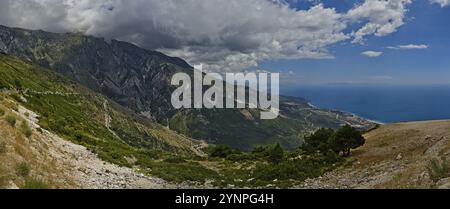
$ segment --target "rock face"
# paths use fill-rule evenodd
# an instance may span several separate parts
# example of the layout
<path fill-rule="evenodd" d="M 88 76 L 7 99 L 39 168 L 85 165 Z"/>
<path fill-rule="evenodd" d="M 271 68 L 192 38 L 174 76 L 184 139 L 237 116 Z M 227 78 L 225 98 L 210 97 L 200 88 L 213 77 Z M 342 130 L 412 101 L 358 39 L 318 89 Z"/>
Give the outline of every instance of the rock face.
<path fill-rule="evenodd" d="M 259 110 L 216 109 L 212 110 L 175 110 L 172 106 L 170 100 L 174 87 L 170 85 L 171 76 L 177 72 L 192 73 L 192 68 L 182 59 L 170 57 L 158 52 L 143 49 L 128 43 L 113 40 L 109 42 L 99 38 L 70 33 L 60 34 L 4 27 L 0 25 L 0 52 L 16 56 L 31 61 L 58 72 L 96 91 L 105 95 L 119 104 L 174 130 L 192 138 L 204 139 L 212 143 L 228 144 L 241 149 L 250 149 L 255 145 L 279 142 L 285 147 L 293 148 L 301 145 L 303 136 L 321 127 L 336 128 L 346 124 L 350 124 L 365 129 L 371 128 L 374 124 L 352 115 L 340 112 L 324 110 L 312 107 L 304 99 L 282 97 L 280 106 L 281 116 L 277 119 L 269 121 L 259 121 Z"/>

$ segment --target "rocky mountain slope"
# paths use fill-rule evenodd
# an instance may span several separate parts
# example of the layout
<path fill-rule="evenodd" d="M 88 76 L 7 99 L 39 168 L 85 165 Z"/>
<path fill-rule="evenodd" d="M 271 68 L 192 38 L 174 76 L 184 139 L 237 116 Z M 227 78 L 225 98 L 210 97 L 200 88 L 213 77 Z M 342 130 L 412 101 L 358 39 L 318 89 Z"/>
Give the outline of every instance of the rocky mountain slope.
<path fill-rule="evenodd" d="M 131 44 L 114 40 L 110 41 L 94 37 L 71 33 L 60 34 L 4 27 L 0 25 L 0 52 L 19 57 L 55 71 L 72 79 L 93 90 L 103 94 L 113 101 L 140 114 L 189 137 L 206 140 L 211 143 L 222 144 L 228 144 L 241 149 L 251 149 L 256 145 L 280 142 L 284 147 L 295 148 L 302 143 L 303 136 L 310 133 L 320 127 L 337 128 L 345 124 L 350 124 L 366 129 L 370 128 L 373 124 L 358 117 L 340 112 L 324 110 L 312 107 L 305 101 L 301 99 L 282 97 L 280 107 L 282 116 L 277 119 L 268 121 L 259 120 L 259 110 L 237 110 L 233 109 L 213 110 L 174 110 L 170 103 L 170 96 L 174 87 L 169 85 L 170 77 L 177 72 L 183 72 L 192 73 L 192 68 L 185 62 L 178 58 L 169 57 L 161 53 L 143 49 Z"/>
<path fill-rule="evenodd" d="M 446 188 L 450 188 L 450 121 L 425 121 L 423 122 L 414 122 L 385 125 L 377 129 L 366 134 L 366 145 L 354 151 L 351 158 L 348 158 L 344 166 L 316 179 L 308 179 L 300 188 Z"/>
<path fill-rule="evenodd" d="M 11 189 L 20 188 L 89 188 L 93 189 L 136 188 L 178 188 L 181 186 L 172 184 L 158 178 L 145 176 L 134 169 L 120 166 L 101 160 L 97 155 L 88 150 L 84 147 L 65 140 L 43 128 L 39 124 L 38 115 L 22 106 L 18 106 L 17 111 L 13 110 L 8 110 L 4 114 L 10 116 L 14 116 L 18 122 L 13 126 L 4 120 L 0 120 L 0 169 L 0 188 L 7 188 Z M 32 132 L 30 136 L 24 135 L 21 131 L 22 124 L 27 124 Z M 15 102 L 4 98 L 0 105 L 3 111 L 7 108 L 3 104 L 6 104 Z"/>
<path fill-rule="evenodd" d="M 143 117 L 138 116 L 100 95 L 56 73 L 31 63 L 0 53 L 0 156 L 1 160 L 0 173 L 1 187 L 43 187 L 44 183 L 51 188 L 160 188 L 172 185 L 157 178 L 149 177 L 142 173 L 160 175 L 173 172 L 161 159 L 167 159 L 179 157 L 192 158 L 205 156 L 203 149 L 206 143 L 185 137 Z M 202 171 L 202 167 L 196 164 L 181 163 L 186 171 Z"/>

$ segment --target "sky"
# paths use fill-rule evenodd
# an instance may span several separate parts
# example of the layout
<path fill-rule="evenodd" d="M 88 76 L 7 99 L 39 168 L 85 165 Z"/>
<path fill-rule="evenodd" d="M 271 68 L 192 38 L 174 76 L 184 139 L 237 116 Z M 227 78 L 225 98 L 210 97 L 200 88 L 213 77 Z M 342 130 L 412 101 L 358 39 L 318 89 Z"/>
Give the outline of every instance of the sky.
<path fill-rule="evenodd" d="M 203 64 L 205 70 L 212 72 L 267 71 L 281 73 L 281 84 L 287 86 L 334 84 L 450 84 L 450 0 L 226 0 L 95 0 L 1 0 L 0 5 L 0 24 L 8 26 L 32 29 L 40 29 L 53 32 L 80 32 L 90 35 L 126 41 L 151 50 L 158 50 L 172 56 L 180 57 L 192 64 Z"/>

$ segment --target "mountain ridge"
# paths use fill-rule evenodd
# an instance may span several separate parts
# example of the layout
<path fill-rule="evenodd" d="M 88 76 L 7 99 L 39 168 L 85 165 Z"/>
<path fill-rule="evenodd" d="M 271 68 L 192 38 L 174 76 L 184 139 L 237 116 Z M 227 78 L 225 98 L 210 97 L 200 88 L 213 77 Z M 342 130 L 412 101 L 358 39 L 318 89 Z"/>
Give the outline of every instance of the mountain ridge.
<path fill-rule="evenodd" d="M 216 144 L 227 144 L 245 150 L 249 150 L 258 145 L 281 143 L 284 147 L 295 148 L 301 145 L 303 137 L 321 127 L 336 128 L 346 124 L 351 124 L 362 129 L 370 129 L 374 124 L 352 115 L 341 112 L 325 110 L 312 107 L 304 100 L 287 97 L 281 97 L 280 111 L 281 117 L 273 120 L 259 120 L 260 110 L 250 109 L 174 109 L 170 103 L 171 93 L 176 87 L 170 85 L 171 76 L 177 72 L 192 73 L 192 67 L 181 59 L 167 56 L 161 53 L 140 48 L 132 44 L 113 40 L 109 43 L 102 38 L 93 37 L 70 33 L 63 34 L 21 29 L 15 29 L 2 26 L 0 30 L 0 52 L 19 57 L 53 70 L 91 89 L 104 95 L 121 105 L 191 138 L 201 139 Z"/>

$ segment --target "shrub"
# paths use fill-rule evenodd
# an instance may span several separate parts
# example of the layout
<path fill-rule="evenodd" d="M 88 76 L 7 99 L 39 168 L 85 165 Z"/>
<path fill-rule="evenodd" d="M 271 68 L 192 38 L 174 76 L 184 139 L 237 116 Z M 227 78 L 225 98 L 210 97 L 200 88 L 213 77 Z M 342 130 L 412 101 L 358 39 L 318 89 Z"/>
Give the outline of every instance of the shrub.
<path fill-rule="evenodd" d="M 27 164 L 29 163 L 23 162 L 19 164 L 16 167 L 16 174 L 19 176 L 23 177 L 27 177 L 30 173 L 31 169 L 29 165 Z"/>
<path fill-rule="evenodd" d="M 2 154 L 6 152 L 6 142 L 0 142 L 0 154 Z"/>
<path fill-rule="evenodd" d="M 8 177 L 6 176 L 0 176 L 0 189 L 2 189 L 6 187 L 8 183 Z"/>
<path fill-rule="evenodd" d="M 150 174 L 157 176 L 168 181 L 181 182 L 189 181 L 204 182 L 209 179 L 216 179 L 218 176 L 217 172 L 209 169 L 203 166 L 196 162 L 179 163 L 173 163 L 160 162 L 156 163 L 152 163 L 149 165 L 151 169 Z"/>
<path fill-rule="evenodd" d="M 3 116 L 5 114 L 5 110 L 2 108 L 0 108 L 0 116 Z"/>
<path fill-rule="evenodd" d="M 29 126 L 27 122 L 25 121 L 23 121 L 21 127 L 21 131 L 27 138 L 31 137 L 32 133 L 33 133 L 31 128 Z"/>
<path fill-rule="evenodd" d="M 13 115 L 10 115 L 6 116 L 5 120 L 13 127 L 15 126 L 16 122 L 16 117 Z"/>
<path fill-rule="evenodd" d="M 233 154 L 237 154 L 240 152 L 236 150 L 231 148 L 229 145 L 225 145 L 221 144 L 219 145 L 213 146 L 209 152 L 209 156 L 212 157 L 226 158 L 229 155 Z"/>
<path fill-rule="evenodd" d="M 284 156 L 284 151 L 280 144 L 276 144 L 270 151 L 269 154 L 268 159 L 271 163 L 276 164 L 280 163 L 283 160 Z"/>
<path fill-rule="evenodd" d="M 25 184 L 20 188 L 25 189 L 46 189 L 51 188 L 42 180 L 37 178 L 31 177 L 25 179 Z"/>
<path fill-rule="evenodd" d="M 446 178 L 450 176 L 450 167 L 448 163 L 449 162 L 444 161 L 440 162 L 440 161 L 436 159 L 432 159 L 434 160 L 431 160 L 427 168 L 430 175 L 430 179 L 435 182 L 439 181 L 441 179 Z"/>
<path fill-rule="evenodd" d="M 166 159 L 164 159 L 164 162 L 171 163 L 183 163 L 187 162 L 186 160 L 180 157 L 170 157 Z"/>
<path fill-rule="evenodd" d="M 9 96 L 15 100 L 15 101 L 19 102 L 23 102 L 21 95 L 14 93 Z"/>

